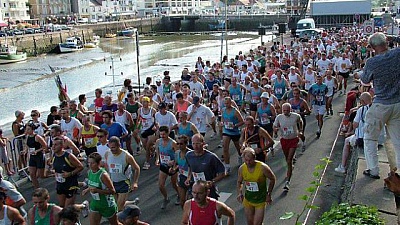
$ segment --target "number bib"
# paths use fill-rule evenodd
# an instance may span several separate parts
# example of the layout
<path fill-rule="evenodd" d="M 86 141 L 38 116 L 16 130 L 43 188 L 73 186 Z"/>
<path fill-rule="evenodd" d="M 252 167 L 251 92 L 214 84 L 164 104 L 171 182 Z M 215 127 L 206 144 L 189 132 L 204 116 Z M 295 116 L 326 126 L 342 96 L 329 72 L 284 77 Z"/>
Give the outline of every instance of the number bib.
<path fill-rule="evenodd" d="M 100 200 L 100 197 L 99 193 L 91 193 L 90 191 L 91 197 L 92 195 L 93 200 Z"/>
<path fill-rule="evenodd" d="M 255 150 L 256 149 L 258 148 L 258 144 L 254 143 L 255 144 L 250 144 L 250 147 Z"/>
<path fill-rule="evenodd" d="M 254 103 L 255 104 L 260 102 L 259 97 L 252 97 L 252 103 Z"/>
<path fill-rule="evenodd" d="M 171 157 L 167 155 L 162 155 L 161 153 L 160 158 L 160 160 L 162 164 L 168 164 L 170 162 L 171 158 Z"/>
<path fill-rule="evenodd" d="M 35 155 L 33 154 L 35 154 L 35 150 L 37 149 L 33 148 L 29 148 L 29 154 Z"/>
<path fill-rule="evenodd" d="M 232 95 L 232 99 L 236 101 L 239 101 L 240 100 L 240 96 L 238 95 Z"/>
<path fill-rule="evenodd" d="M 316 101 L 321 102 L 323 101 L 323 96 L 321 96 L 317 95 L 316 97 Z"/>
<path fill-rule="evenodd" d="M 202 118 L 198 117 L 196 119 L 196 124 L 201 124 L 202 122 Z"/>
<path fill-rule="evenodd" d="M 193 173 L 193 178 L 195 182 L 200 181 L 198 180 L 206 181 L 205 175 L 204 172 L 197 173 L 193 172 L 192 175 Z"/>
<path fill-rule="evenodd" d="M 224 122 L 224 125 L 225 129 L 234 129 L 234 125 L 233 122 Z"/>
<path fill-rule="evenodd" d="M 131 113 L 132 119 L 137 119 L 137 113 Z"/>
<path fill-rule="evenodd" d="M 257 182 L 245 182 L 245 185 L 246 191 L 253 192 L 258 192 L 259 190 Z"/>
<path fill-rule="evenodd" d="M 275 93 L 279 95 L 283 93 L 283 92 L 282 88 L 276 88 L 275 91 Z"/>
<path fill-rule="evenodd" d="M 58 183 L 64 183 L 65 182 L 65 178 L 64 178 L 62 173 L 55 173 L 55 178 Z"/>
<path fill-rule="evenodd" d="M 284 127 L 283 130 L 283 134 L 284 136 L 288 136 L 292 134 L 294 134 L 294 130 L 293 127 Z"/>
<path fill-rule="evenodd" d="M 142 118 L 142 126 L 147 128 L 149 126 L 149 122 L 146 120 L 148 119 Z"/>
<path fill-rule="evenodd" d="M 188 177 L 188 171 L 183 170 L 185 169 L 179 168 L 179 174 L 183 175 L 187 177 Z"/>
<path fill-rule="evenodd" d="M 96 108 L 96 112 L 100 113 L 102 109 L 102 107 L 96 107 L 95 110 Z"/>
<path fill-rule="evenodd" d="M 122 164 L 110 164 L 109 167 L 109 172 L 112 173 L 122 173 Z"/>
<path fill-rule="evenodd" d="M 94 139 L 92 138 L 85 138 L 85 145 L 88 146 L 93 144 L 94 143 Z"/>
<path fill-rule="evenodd" d="M 269 119 L 267 114 L 263 114 L 261 117 L 261 124 L 266 125 L 264 124 L 269 124 L 270 123 L 270 119 Z"/>

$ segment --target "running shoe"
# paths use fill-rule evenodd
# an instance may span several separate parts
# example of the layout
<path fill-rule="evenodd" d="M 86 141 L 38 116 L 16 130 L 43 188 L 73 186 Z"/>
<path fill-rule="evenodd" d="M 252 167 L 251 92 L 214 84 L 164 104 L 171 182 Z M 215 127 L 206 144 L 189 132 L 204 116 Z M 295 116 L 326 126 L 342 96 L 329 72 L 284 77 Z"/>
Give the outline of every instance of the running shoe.
<path fill-rule="evenodd" d="M 301 151 L 304 152 L 305 152 L 306 148 L 306 145 L 304 144 L 302 144 Z"/>
<path fill-rule="evenodd" d="M 285 192 L 289 191 L 290 186 L 290 182 L 288 181 L 286 181 L 285 186 L 284 185 L 283 189 Z"/>
<path fill-rule="evenodd" d="M 343 173 L 342 174 L 346 172 L 345 168 L 341 165 L 343 164 L 339 164 L 337 168 L 335 168 L 335 171 L 339 173 Z"/>
<path fill-rule="evenodd" d="M 319 139 L 321 135 L 321 131 L 317 131 L 316 133 L 317 139 Z"/>
<path fill-rule="evenodd" d="M 330 113 L 333 117 L 333 109 L 330 109 Z"/>
<path fill-rule="evenodd" d="M 176 200 L 174 204 L 176 205 L 180 205 L 180 199 L 179 195 L 176 195 Z"/>
<path fill-rule="evenodd" d="M 166 199 L 164 199 L 161 206 L 161 209 L 165 209 L 166 207 L 170 201 L 168 198 Z"/>
<path fill-rule="evenodd" d="M 88 217 L 89 211 L 89 202 L 86 200 L 82 203 L 84 207 L 81 212 L 82 212 L 82 214 L 84 218 Z"/>

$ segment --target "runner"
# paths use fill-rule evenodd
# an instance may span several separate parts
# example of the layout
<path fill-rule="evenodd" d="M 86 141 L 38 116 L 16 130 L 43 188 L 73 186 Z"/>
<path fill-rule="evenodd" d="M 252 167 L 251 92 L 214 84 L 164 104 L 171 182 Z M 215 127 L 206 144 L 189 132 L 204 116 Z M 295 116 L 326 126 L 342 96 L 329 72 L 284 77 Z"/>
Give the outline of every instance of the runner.
<path fill-rule="evenodd" d="M 204 148 L 205 144 L 203 136 L 199 134 L 195 134 L 192 138 L 193 150 L 195 151 L 191 151 L 186 154 L 186 158 L 188 165 L 189 169 L 188 176 L 184 184 L 189 187 L 194 182 L 201 180 L 206 181 L 210 181 L 210 191 L 209 196 L 217 200 L 219 196 L 217 192 L 217 188 L 215 184 L 217 182 L 225 177 L 225 168 L 223 164 L 219 158 L 213 153 L 205 149 Z"/>
<path fill-rule="evenodd" d="M 333 115 L 332 103 L 333 97 L 337 88 L 338 84 L 336 77 L 333 77 L 332 75 L 333 71 L 329 69 L 326 72 L 324 80 L 324 82 L 328 88 L 328 91 L 326 95 L 326 111 L 327 115 Z"/>
<path fill-rule="evenodd" d="M 179 114 L 179 118 L 180 124 L 179 122 L 177 132 L 178 136 L 186 135 L 187 137 L 191 137 L 195 134 L 199 133 L 199 132 L 197 128 L 192 122 L 188 121 L 188 113 L 186 112 L 180 112 Z M 193 148 L 192 143 L 190 138 L 187 146 L 192 149 Z"/>
<path fill-rule="evenodd" d="M 335 66 L 335 71 L 336 71 L 338 76 L 338 80 L 339 86 L 338 85 L 339 94 L 346 94 L 347 84 L 347 80 L 349 77 L 351 67 L 352 69 L 352 64 L 348 57 L 346 53 L 342 53 L 342 57 L 336 61 Z M 343 83 L 343 93 L 342 90 L 342 81 Z"/>
<path fill-rule="evenodd" d="M 33 187 L 38 189 L 39 185 L 38 178 L 44 178 L 45 159 L 44 154 L 48 152 L 48 148 L 46 143 L 43 137 L 39 135 L 34 133 L 34 130 L 38 127 L 34 123 L 30 122 L 25 126 L 26 142 L 25 141 L 26 146 L 26 150 L 29 155 L 29 172 Z"/>
<path fill-rule="evenodd" d="M 118 213 L 118 218 L 122 225 L 150 225 L 147 223 L 139 220 L 139 216 L 141 215 L 141 211 L 139 207 L 133 204 L 127 204 L 124 209 L 123 211 Z"/>
<path fill-rule="evenodd" d="M 306 118 L 305 116 L 311 114 L 309 106 L 306 101 L 306 100 L 300 97 L 301 90 L 297 87 L 293 89 L 293 98 L 290 99 L 289 102 L 292 108 L 292 111 L 299 114 L 301 116 L 303 123 L 303 127 L 299 128 L 299 129 L 304 131 L 306 126 Z M 302 152 L 304 152 L 306 148 L 305 136 L 299 134 L 299 136 L 302 141 Z"/>
<path fill-rule="evenodd" d="M 28 215 L 29 225 L 59 225 L 60 220 L 58 215 L 62 208 L 52 203 L 49 203 L 50 195 L 47 189 L 43 188 L 36 188 L 33 193 L 32 199 L 34 206 L 29 210 Z"/>
<path fill-rule="evenodd" d="M 17 224 L 20 225 L 25 225 L 26 223 L 24 219 L 17 209 L 14 208 L 14 207 L 6 205 L 5 202 L 7 196 L 6 196 L 5 192 L 1 191 L 0 192 L 0 224 L 9 225 Z"/>
<path fill-rule="evenodd" d="M 176 163 L 175 156 L 175 152 L 178 147 L 176 143 L 173 139 L 169 137 L 169 130 L 167 126 L 161 126 L 159 129 L 160 134 L 160 138 L 156 141 L 155 145 L 156 153 L 156 165 L 160 167 L 159 175 L 158 180 L 159 189 L 164 198 L 160 209 L 165 209 L 167 205 L 170 201 L 167 191 L 165 187 L 165 183 L 169 175 L 171 178 L 171 184 L 173 188 L 177 194 L 177 201 L 174 203 L 179 206 L 180 202 L 177 184 L 177 175 L 178 177 L 177 171 L 174 165 Z"/>
<path fill-rule="evenodd" d="M 295 155 L 295 151 L 299 140 L 298 135 L 303 134 L 303 130 L 297 130 L 303 127 L 302 120 L 299 114 L 292 112 L 291 105 L 288 103 L 283 103 L 282 108 L 283 114 L 278 115 L 274 123 L 274 128 L 275 132 L 280 131 L 280 135 L 281 137 L 280 141 L 282 148 L 283 153 L 284 153 L 288 169 L 286 177 L 286 180 L 284 188 L 285 192 L 289 190 L 293 167 L 293 159 Z"/>
<path fill-rule="evenodd" d="M 313 84 L 310 88 L 309 92 L 311 97 L 310 100 L 312 103 L 311 109 L 312 109 L 318 123 L 318 129 L 316 133 L 317 138 L 319 138 L 320 137 L 323 124 L 323 117 L 326 111 L 326 96 L 328 92 L 328 87 L 323 83 L 322 76 L 318 75 L 316 78 L 317 83 Z"/>
<path fill-rule="evenodd" d="M 115 187 L 117 203 L 118 207 L 118 211 L 122 211 L 126 200 L 130 191 L 135 191 L 138 187 L 138 181 L 140 174 L 140 168 L 131 154 L 121 148 L 120 147 L 120 138 L 113 136 L 109 139 L 109 146 L 110 150 L 105 153 L 106 168 L 110 175 L 114 187 Z M 134 175 L 130 186 L 130 180 L 131 172 L 135 174 Z"/>
<path fill-rule="evenodd" d="M 242 153 L 245 163 L 240 166 L 238 170 L 237 189 L 238 194 L 237 199 L 239 202 L 243 204 L 247 222 L 248 225 L 263 225 L 264 213 L 266 205 L 272 204 L 271 194 L 275 184 L 276 179 L 275 175 L 268 165 L 260 161 L 256 160 L 256 152 L 251 148 L 246 148 Z M 268 189 L 267 186 L 267 179 L 268 183 Z"/>
<path fill-rule="evenodd" d="M 143 107 L 142 106 L 142 104 L 136 101 L 134 96 L 133 93 L 128 93 L 127 96 L 128 101 L 127 101 L 126 105 L 126 109 L 131 115 L 133 123 L 133 126 L 128 129 L 131 131 L 132 131 L 132 136 L 134 139 L 136 143 L 136 152 L 133 153 L 133 155 L 139 155 L 140 153 L 140 149 L 142 146 L 138 131 L 139 122 L 138 117 L 139 119 L 139 108 Z"/>
<path fill-rule="evenodd" d="M 261 101 L 261 96 L 264 91 L 265 91 L 263 88 L 259 87 L 259 82 L 258 80 L 256 81 L 252 81 L 252 86 L 249 91 L 251 96 L 250 111 L 250 115 L 254 118 L 255 118 L 257 111 L 257 106 Z"/>
<path fill-rule="evenodd" d="M 89 164 L 88 179 L 88 188 L 82 191 L 82 195 L 86 195 L 89 191 L 92 197 L 89 208 L 90 210 L 90 225 L 100 225 L 101 219 L 103 217 L 107 218 L 111 225 L 118 225 L 117 216 L 116 217 L 117 210 L 117 206 L 113 194 L 116 194 L 113 184 L 109 175 L 104 168 L 101 168 L 100 165 L 102 158 L 100 154 L 95 152 L 90 155 L 88 160 Z"/>
<path fill-rule="evenodd" d="M 104 122 L 101 126 L 101 128 L 105 129 L 108 131 L 109 135 L 108 134 L 109 139 L 114 136 L 122 139 L 126 138 L 128 136 L 128 132 L 123 124 L 116 122 L 113 121 L 113 113 L 109 110 L 107 110 L 102 112 L 103 122 Z"/>
<path fill-rule="evenodd" d="M 241 143 L 242 149 L 243 151 L 245 147 L 251 147 L 255 152 L 256 156 L 256 160 L 263 162 L 267 161 L 266 160 L 268 150 L 273 147 L 274 143 L 273 139 L 272 138 L 265 129 L 257 125 L 255 125 L 255 121 L 253 117 L 251 116 L 247 116 L 245 120 L 245 125 L 246 125 L 241 135 Z M 243 159 L 243 154 L 242 157 Z"/>
<path fill-rule="evenodd" d="M 159 110 L 155 115 L 155 125 L 154 129 L 156 129 L 156 133 L 159 134 L 159 128 L 162 126 L 166 126 L 169 130 L 171 132 L 168 132 L 171 138 L 175 139 L 175 133 L 174 131 L 177 127 L 178 122 L 177 121 L 175 115 L 171 112 L 167 110 L 167 104 L 163 102 L 161 102 L 158 107 L 160 109 Z"/>
<path fill-rule="evenodd" d="M 175 161 L 173 169 L 178 171 L 178 191 L 180 202 L 181 207 L 183 208 L 184 203 L 187 199 L 187 196 L 188 186 L 186 186 L 185 182 L 188 176 L 189 168 L 188 170 L 188 165 L 186 160 L 186 156 L 187 152 L 192 150 L 190 150 L 187 146 L 188 146 L 189 137 L 185 135 L 180 135 L 182 136 L 179 136 L 176 144 L 177 144 L 178 148 L 175 152 Z"/>
<path fill-rule="evenodd" d="M 102 128 L 98 130 L 96 136 L 98 140 L 98 143 L 96 149 L 98 150 L 95 152 L 99 153 L 102 158 L 101 166 L 104 167 L 105 167 L 105 157 L 104 159 L 105 153 L 109 150 L 108 141 L 108 131 Z"/>
<path fill-rule="evenodd" d="M 70 116 L 70 113 L 68 108 L 61 108 L 60 113 L 60 114 L 62 118 L 61 123 L 60 123 L 63 134 L 73 141 L 77 146 L 79 146 L 81 139 L 82 126 L 81 122 L 77 119 L 73 117 Z"/>
<path fill-rule="evenodd" d="M 187 110 L 188 116 L 189 121 L 193 123 L 197 128 L 200 133 L 203 137 L 206 135 L 207 129 L 207 121 L 209 124 L 215 122 L 215 117 L 213 113 L 209 107 L 207 107 L 200 103 L 200 98 L 196 95 L 193 99 L 193 104 L 189 106 Z"/>
<path fill-rule="evenodd" d="M 82 119 L 83 124 L 82 133 L 82 150 L 83 148 L 87 157 L 92 153 L 97 151 L 98 139 L 96 135 L 96 134 L 99 129 L 100 128 L 90 123 L 92 122 L 91 121 L 90 116 L 86 115 L 84 115 Z"/>
<path fill-rule="evenodd" d="M 129 153 L 133 154 L 131 143 L 132 136 L 131 135 L 131 131 L 130 127 L 133 127 L 134 123 L 130 112 L 129 112 L 125 109 L 125 105 L 121 102 L 118 102 L 118 110 L 115 112 L 114 113 L 115 122 L 117 122 L 124 126 L 127 132 L 127 134 L 123 139 L 122 136 L 119 136 L 111 134 L 113 136 L 121 137 L 125 143 L 127 145 L 125 146 Z"/>
<path fill-rule="evenodd" d="M 228 176 L 231 170 L 230 163 L 230 158 L 229 145 L 231 140 L 232 140 L 236 148 L 238 155 L 238 160 L 241 165 L 241 157 L 239 140 L 240 138 L 240 132 L 239 128 L 244 124 L 243 118 L 238 109 L 232 107 L 232 101 L 230 97 L 225 97 L 225 108 L 223 108 L 221 113 L 222 115 L 221 125 L 223 125 L 223 155 L 225 167 L 225 171 Z"/>
<path fill-rule="evenodd" d="M 50 137 L 48 146 L 51 147 L 52 147 L 54 139 L 58 137 L 64 140 L 63 142 L 63 146 L 66 151 L 70 153 L 72 153 L 76 156 L 79 156 L 80 152 L 80 151 L 77 147 L 72 141 L 72 140 L 67 137 L 63 135 L 62 136 L 62 131 L 60 125 L 53 125 L 51 128 L 50 133 L 51 139 Z"/>
<path fill-rule="evenodd" d="M 75 201 L 75 195 L 78 188 L 78 173 L 83 170 L 83 166 L 79 160 L 72 154 L 64 150 L 64 140 L 60 137 L 55 137 L 53 140 L 53 144 L 52 149 L 54 153 L 52 163 L 55 171 L 56 187 L 58 200 L 60 207 L 64 207 L 69 205 L 73 205 Z"/>
<path fill-rule="evenodd" d="M 79 120 L 80 121 L 82 121 L 82 118 L 84 114 L 77 108 L 77 105 L 76 100 L 71 100 L 69 103 L 69 110 L 70 116 L 75 118 Z"/>
<path fill-rule="evenodd" d="M 103 101 L 104 99 L 101 97 L 102 93 L 102 89 L 98 88 L 95 91 L 94 108 L 95 106 L 95 120 L 94 118 L 95 123 L 97 126 L 101 126 L 103 122 L 102 117 L 100 113 L 102 111 Z"/>
<path fill-rule="evenodd" d="M 208 185 L 205 181 L 197 181 L 194 185 L 192 190 L 193 198 L 185 202 L 183 210 L 182 223 L 183 225 L 194 224 L 210 225 L 219 224 L 219 221 L 223 214 L 228 217 L 227 225 L 235 225 L 235 212 L 229 207 L 223 203 L 214 199 L 209 197 L 210 189 Z"/>
<path fill-rule="evenodd" d="M 147 171 L 150 167 L 150 159 L 152 151 L 152 146 L 156 139 L 154 125 L 155 127 L 155 118 L 156 110 L 152 107 L 149 106 L 150 101 L 150 97 L 143 97 L 142 100 L 142 105 L 143 105 L 139 110 L 139 114 L 140 124 L 137 128 L 138 130 L 140 129 L 141 140 L 146 151 L 146 160 L 142 168 Z"/>

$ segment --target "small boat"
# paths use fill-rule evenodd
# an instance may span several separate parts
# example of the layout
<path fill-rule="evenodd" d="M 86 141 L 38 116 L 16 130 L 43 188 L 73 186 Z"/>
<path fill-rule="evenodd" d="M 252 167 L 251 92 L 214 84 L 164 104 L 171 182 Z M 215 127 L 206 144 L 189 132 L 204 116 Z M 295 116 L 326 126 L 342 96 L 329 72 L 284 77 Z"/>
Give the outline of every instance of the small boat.
<path fill-rule="evenodd" d="M 99 45 L 100 41 L 100 36 L 95 35 L 94 37 L 93 35 L 93 41 L 89 42 L 84 44 L 84 48 L 95 48 Z"/>
<path fill-rule="evenodd" d="M 106 35 L 105 33 L 105 38 L 115 38 L 117 35 L 114 33 L 107 33 Z"/>
<path fill-rule="evenodd" d="M 59 52 L 62 53 L 66 53 L 78 51 L 82 49 L 83 48 L 83 44 L 81 38 L 79 37 L 68 37 L 64 43 L 59 43 Z"/>
<path fill-rule="evenodd" d="M 118 36 L 122 36 L 131 37 L 134 35 L 135 31 L 136 30 L 132 27 L 128 27 L 130 28 L 125 28 L 125 29 L 119 32 L 118 31 Z"/>
<path fill-rule="evenodd" d="M 0 47 L 0 64 L 5 64 L 18 62 L 27 60 L 27 54 L 24 52 L 18 52 L 16 46 L 8 45 L 7 44 Z"/>

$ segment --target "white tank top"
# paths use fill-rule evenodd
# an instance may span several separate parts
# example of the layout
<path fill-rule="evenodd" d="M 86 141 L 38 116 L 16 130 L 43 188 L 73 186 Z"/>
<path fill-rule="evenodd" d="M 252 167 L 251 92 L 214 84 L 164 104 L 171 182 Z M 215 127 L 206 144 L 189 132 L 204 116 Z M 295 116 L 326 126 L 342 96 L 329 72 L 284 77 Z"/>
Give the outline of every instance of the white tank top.
<path fill-rule="evenodd" d="M 294 81 L 298 86 L 299 84 L 299 82 L 297 74 L 291 75 L 293 74 L 289 74 L 288 79 L 289 77 L 289 84 L 293 83 Z"/>
<path fill-rule="evenodd" d="M 8 225 L 12 224 L 7 215 L 7 205 L 5 205 L 3 206 L 4 210 L 4 215 L 3 219 L 0 220 L 0 225 Z"/>
<path fill-rule="evenodd" d="M 307 71 L 305 74 L 305 89 L 308 91 L 311 86 L 311 85 L 315 83 L 315 78 L 314 73 L 313 71 L 310 75 Z"/>
<path fill-rule="evenodd" d="M 129 125 L 129 122 L 126 114 L 127 112 L 128 111 L 123 111 L 125 112 L 121 115 L 118 115 L 118 111 L 116 111 L 115 113 L 114 111 L 115 121 L 118 122 L 123 125 Z"/>
<path fill-rule="evenodd" d="M 150 128 L 154 123 L 155 121 L 155 119 L 152 114 L 152 107 L 150 107 L 150 110 L 148 114 L 144 114 L 143 109 L 144 108 L 141 108 L 140 113 L 141 123 L 142 121 L 142 126 L 141 131 L 143 132 Z"/>
<path fill-rule="evenodd" d="M 334 84 L 334 80 L 332 77 L 331 80 L 329 80 L 326 78 L 324 78 L 324 82 L 328 88 L 328 94 L 327 92 L 326 96 L 331 97 L 333 94 Z"/>

